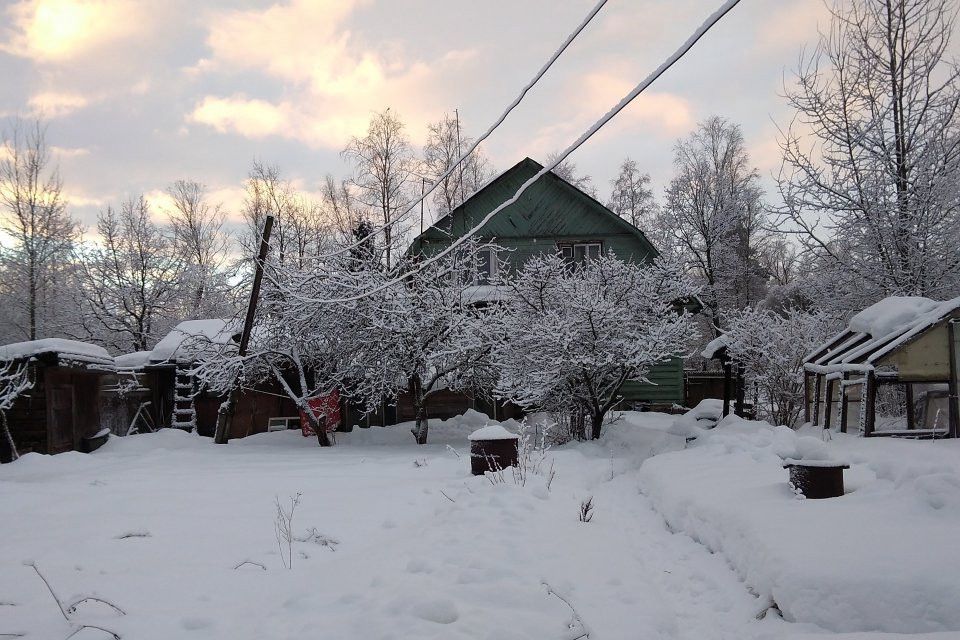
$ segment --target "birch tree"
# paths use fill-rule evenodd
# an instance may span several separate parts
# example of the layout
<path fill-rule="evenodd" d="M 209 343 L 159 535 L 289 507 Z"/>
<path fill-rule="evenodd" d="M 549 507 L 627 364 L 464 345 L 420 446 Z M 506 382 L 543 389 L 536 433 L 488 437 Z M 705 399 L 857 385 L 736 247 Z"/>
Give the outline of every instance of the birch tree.
<path fill-rule="evenodd" d="M 171 226 L 175 245 L 184 257 L 186 269 L 185 283 L 193 289 L 188 308 L 189 317 L 198 318 L 220 315 L 226 310 L 225 295 L 226 284 L 224 270 L 227 257 L 229 238 L 224 229 L 226 214 L 221 203 L 212 204 L 208 200 L 206 187 L 198 181 L 178 180 L 166 190 L 172 202 L 172 209 L 166 212 Z"/>
<path fill-rule="evenodd" d="M 703 122 L 691 136 L 678 142 L 675 148 L 675 174 L 667 190 L 667 218 L 671 223 L 672 236 L 689 267 L 701 280 L 704 286 L 701 296 L 707 308 L 708 318 L 715 329 L 723 325 L 723 310 L 744 308 L 760 298 L 764 277 L 757 261 L 763 226 L 764 215 L 758 172 L 751 166 L 739 126 L 715 115 Z"/>
<path fill-rule="evenodd" d="M 949 51 L 958 6 L 951 0 L 853 0 L 832 5 L 830 29 L 822 33 L 814 53 L 802 59 L 793 85 L 786 87 L 786 96 L 796 115 L 782 136 L 783 165 L 777 181 L 783 202 L 778 220 L 781 229 L 795 234 L 805 249 L 821 263 L 823 298 L 848 311 L 889 295 L 956 296 L 960 282 L 960 254 L 956 250 L 960 229 L 960 130 L 956 111 L 960 100 L 960 69 Z"/>
<path fill-rule="evenodd" d="M 641 172 L 636 162 L 628 157 L 621 164 L 618 175 L 611 183 L 612 191 L 607 206 L 610 210 L 628 221 L 634 226 L 645 232 L 651 231 L 660 224 L 658 218 L 659 209 L 650 185 L 650 174 Z"/>
<path fill-rule="evenodd" d="M 20 338 L 32 340 L 57 332 L 59 311 L 63 310 L 59 298 L 64 294 L 70 270 L 69 258 L 78 234 L 76 224 L 67 213 L 62 182 L 58 169 L 53 165 L 43 123 L 16 120 L 5 136 L 0 151 L 0 234 L 9 238 L 9 246 L 2 252 L 3 272 L 7 294 L 4 303 Z"/>
<path fill-rule="evenodd" d="M 364 137 L 353 137 L 341 155 L 352 164 L 354 171 L 351 180 L 357 200 L 371 211 L 382 229 L 384 265 L 388 270 L 392 268 L 397 247 L 409 225 L 409 221 L 398 218 L 410 200 L 408 194 L 414 163 L 413 154 L 401 120 L 389 108 L 372 116 L 367 133 Z"/>
<path fill-rule="evenodd" d="M 441 180 L 441 176 L 455 166 L 463 151 L 473 145 L 473 139 L 463 134 L 459 118 L 445 114 L 441 119 L 428 125 L 428 135 L 423 151 L 422 172 L 426 179 L 440 183 L 434 192 L 433 203 L 438 215 L 444 215 L 456 208 L 492 177 L 493 172 L 489 161 L 479 148 L 472 153 L 447 176 Z"/>

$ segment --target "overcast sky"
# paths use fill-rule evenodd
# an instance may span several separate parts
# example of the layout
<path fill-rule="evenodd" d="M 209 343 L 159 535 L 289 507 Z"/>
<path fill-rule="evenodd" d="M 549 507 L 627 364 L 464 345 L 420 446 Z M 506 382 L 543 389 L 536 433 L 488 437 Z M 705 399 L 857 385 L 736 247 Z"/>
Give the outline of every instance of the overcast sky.
<path fill-rule="evenodd" d="M 137 193 L 158 194 L 175 178 L 203 181 L 234 212 L 240 205 L 243 179 L 255 157 L 277 165 L 305 190 L 314 190 L 325 174 L 345 175 L 347 168 L 338 154 L 351 135 L 363 134 L 371 112 L 390 106 L 404 120 L 413 143 L 422 143 L 426 124 L 457 108 L 467 132 L 476 135 L 483 131 L 580 21 L 596 0 L 205 0 L 0 0 L 0 116 L 45 116 L 50 144 L 55 145 L 73 214 L 89 226 L 99 208 Z M 775 127 L 790 117 L 780 93 L 803 47 L 813 45 L 826 13 L 820 0 L 744 0 L 675 67 L 572 158 L 582 172 L 593 176 L 604 199 L 621 160 L 629 154 L 651 175 L 658 195 L 671 176 L 672 145 L 710 114 L 722 115 L 742 125 L 754 163 L 767 178 L 779 164 Z M 567 145 L 664 59 L 720 4 L 720 0 L 612 0 L 488 143 L 485 150 L 500 171 L 526 156 L 539 160 Z"/>

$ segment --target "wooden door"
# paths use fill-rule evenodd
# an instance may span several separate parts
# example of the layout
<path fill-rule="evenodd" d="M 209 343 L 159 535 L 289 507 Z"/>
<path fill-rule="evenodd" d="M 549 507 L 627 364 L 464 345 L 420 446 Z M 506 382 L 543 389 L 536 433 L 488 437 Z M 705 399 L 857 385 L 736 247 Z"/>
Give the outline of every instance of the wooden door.
<path fill-rule="evenodd" d="M 73 450 L 75 446 L 74 413 L 73 388 L 69 385 L 58 384 L 49 386 L 47 390 L 48 416 L 48 453 L 53 454 Z"/>

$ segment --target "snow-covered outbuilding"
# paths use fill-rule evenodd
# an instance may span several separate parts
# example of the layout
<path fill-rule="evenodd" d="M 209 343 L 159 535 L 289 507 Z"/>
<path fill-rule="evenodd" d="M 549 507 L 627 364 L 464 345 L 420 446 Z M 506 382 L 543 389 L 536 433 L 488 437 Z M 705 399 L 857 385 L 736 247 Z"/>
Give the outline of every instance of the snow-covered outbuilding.
<path fill-rule="evenodd" d="M 101 431 L 101 398 L 104 378 L 114 372 L 114 360 L 106 350 L 99 346 L 67 339 L 49 338 L 0 346 L 0 370 L 24 372 L 27 384 L 8 386 L 5 418 L 15 449 L 19 454 L 34 452 L 53 454 L 73 450 L 85 450 L 91 439 Z M 0 438 L 0 461 L 7 462 L 13 458 L 14 451 L 6 438 Z"/>
<path fill-rule="evenodd" d="M 864 436 L 958 437 L 959 426 L 958 390 L 960 347 L 960 297 L 945 302 L 927 298 L 894 296 L 884 299 L 854 315 L 846 328 L 808 355 L 804 364 L 806 398 L 805 419 L 828 428 L 835 426 L 845 432 L 854 424 Z"/>

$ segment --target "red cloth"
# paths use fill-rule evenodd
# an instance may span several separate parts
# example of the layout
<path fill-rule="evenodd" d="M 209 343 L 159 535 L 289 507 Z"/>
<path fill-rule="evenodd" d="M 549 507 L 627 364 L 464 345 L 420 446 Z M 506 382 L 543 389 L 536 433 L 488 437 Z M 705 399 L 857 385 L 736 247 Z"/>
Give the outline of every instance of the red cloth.
<path fill-rule="evenodd" d="M 339 393 L 335 390 L 329 394 L 309 399 L 308 404 L 317 420 L 320 424 L 325 426 L 327 432 L 331 432 L 335 430 L 339 424 L 340 418 Z M 305 412 L 300 410 L 301 428 L 304 437 L 317 435 L 310 424 L 308 417 Z"/>

